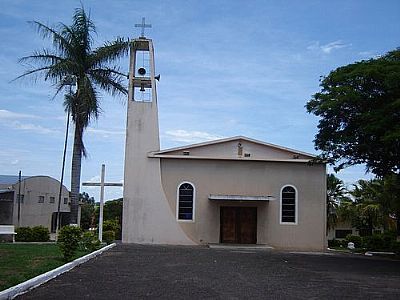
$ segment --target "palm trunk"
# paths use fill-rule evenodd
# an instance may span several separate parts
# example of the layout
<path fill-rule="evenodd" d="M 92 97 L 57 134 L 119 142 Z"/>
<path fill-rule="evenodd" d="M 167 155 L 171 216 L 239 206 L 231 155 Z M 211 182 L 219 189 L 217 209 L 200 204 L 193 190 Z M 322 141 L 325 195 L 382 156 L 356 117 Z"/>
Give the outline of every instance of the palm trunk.
<path fill-rule="evenodd" d="M 81 171 L 82 149 L 82 138 L 83 128 L 75 123 L 74 143 L 73 148 L 72 164 L 71 171 L 71 215 L 70 224 L 78 224 L 79 201 L 80 183 Z"/>

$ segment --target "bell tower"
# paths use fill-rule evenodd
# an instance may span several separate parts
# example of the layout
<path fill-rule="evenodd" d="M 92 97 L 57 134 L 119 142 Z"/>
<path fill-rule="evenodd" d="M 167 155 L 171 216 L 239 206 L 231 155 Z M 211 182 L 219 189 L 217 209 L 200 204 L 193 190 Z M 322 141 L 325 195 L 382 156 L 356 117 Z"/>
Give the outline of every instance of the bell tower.
<path fill-rule="evenodd" d="M 142 27 L 142 33 L 140 37 L 132 40 L 130 47 L 130 58 L 127 115 L 124 175 L 124 187 L 122 241 L 126 243 L 187 244 L 194 244 L 183 232 L 181 228 L 176 224 L 174 212 L 170 208 L 162 187 L 161 178 L 160 159 L 147 157 L 149 152 L 160 150 L 156 80 L 160 80 L 160 75 L 155 76 L 154 50 L 152 40 L 144 37 L 144 29 L 151 27 L 143 17 L 142 24 L 136 24 L 135 27 Z"/>

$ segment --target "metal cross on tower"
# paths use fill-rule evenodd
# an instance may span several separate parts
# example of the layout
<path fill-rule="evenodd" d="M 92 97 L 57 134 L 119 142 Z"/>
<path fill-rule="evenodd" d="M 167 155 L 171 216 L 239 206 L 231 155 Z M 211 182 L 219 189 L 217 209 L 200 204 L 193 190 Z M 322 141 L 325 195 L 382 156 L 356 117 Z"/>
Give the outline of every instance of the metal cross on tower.
<path fill-rule="evenodd" d="M 139 27 L 143 28 L 141 30 L 141 37 L 144 38 L 145 36 L 144 37 L 144 32 L 145 28 L 150 28 L 153 26 L 150 24 L 145 24 L 145 17 L 142 17 L 142 23 L 140 24 L 135 24 L 135 27 Z"/>

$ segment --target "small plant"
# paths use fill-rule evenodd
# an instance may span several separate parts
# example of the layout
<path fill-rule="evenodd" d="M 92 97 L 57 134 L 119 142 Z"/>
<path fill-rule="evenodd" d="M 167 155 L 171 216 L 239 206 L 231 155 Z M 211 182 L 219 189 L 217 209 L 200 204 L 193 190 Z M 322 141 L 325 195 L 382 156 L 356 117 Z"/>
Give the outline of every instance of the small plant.
<path fill-rule="evenodd" d="M 107 244 L 111 244 L 115 239 L 115 231 L 109 230 L 108 231 L 104 231 L 103 234 L 103 242 L 104 240 Z"/>
<path fill-rule="evenodd" d="M 76 226 L 67 225 L 69 226 L 63 226 L 59 233 L 58 240 L 58 244 L 61 251 L 63 255 L 65 261 L 69 261 L 72 259 L 76 252 L 79 246 L 81 239 L 82 232 L 80 228 Z"/>
<path fill-rule="evenodd" d="M 32 228 L 32 241 L 39 242 L 48 242 L 50 239 L 50 234 L 48 228 L 47 228 L 43 226 L 36 226 Z"/>
<path fill-rule="evenodd" d="M 20 228 L 16 228 L 16 233 L 15 240 L 19 242 L 31 242 L 32 240 L 32 228 L 28 227 L 18 227 Z"/>
<path fill-rule="evenodd" d="M 81 240 L 80 246 L 83 251 L 88 251 L 92 252 L 99 249 L 100 247 L 100 242 L 95 233 L 93 232 L 87 231 L 83 233 Z"/>

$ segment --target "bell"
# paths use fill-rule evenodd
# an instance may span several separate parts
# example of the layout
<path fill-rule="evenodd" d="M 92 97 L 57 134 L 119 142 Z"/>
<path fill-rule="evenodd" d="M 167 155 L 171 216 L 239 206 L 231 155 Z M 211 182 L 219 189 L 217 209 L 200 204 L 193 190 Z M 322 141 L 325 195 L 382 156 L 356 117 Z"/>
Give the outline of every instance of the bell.
<path fill-rule="evenodd" d="M 147 73 L 146 72 L 145 68 L 142 67 L 138 69 L 138 74 L 142 76 L 143 76 Z"/>

